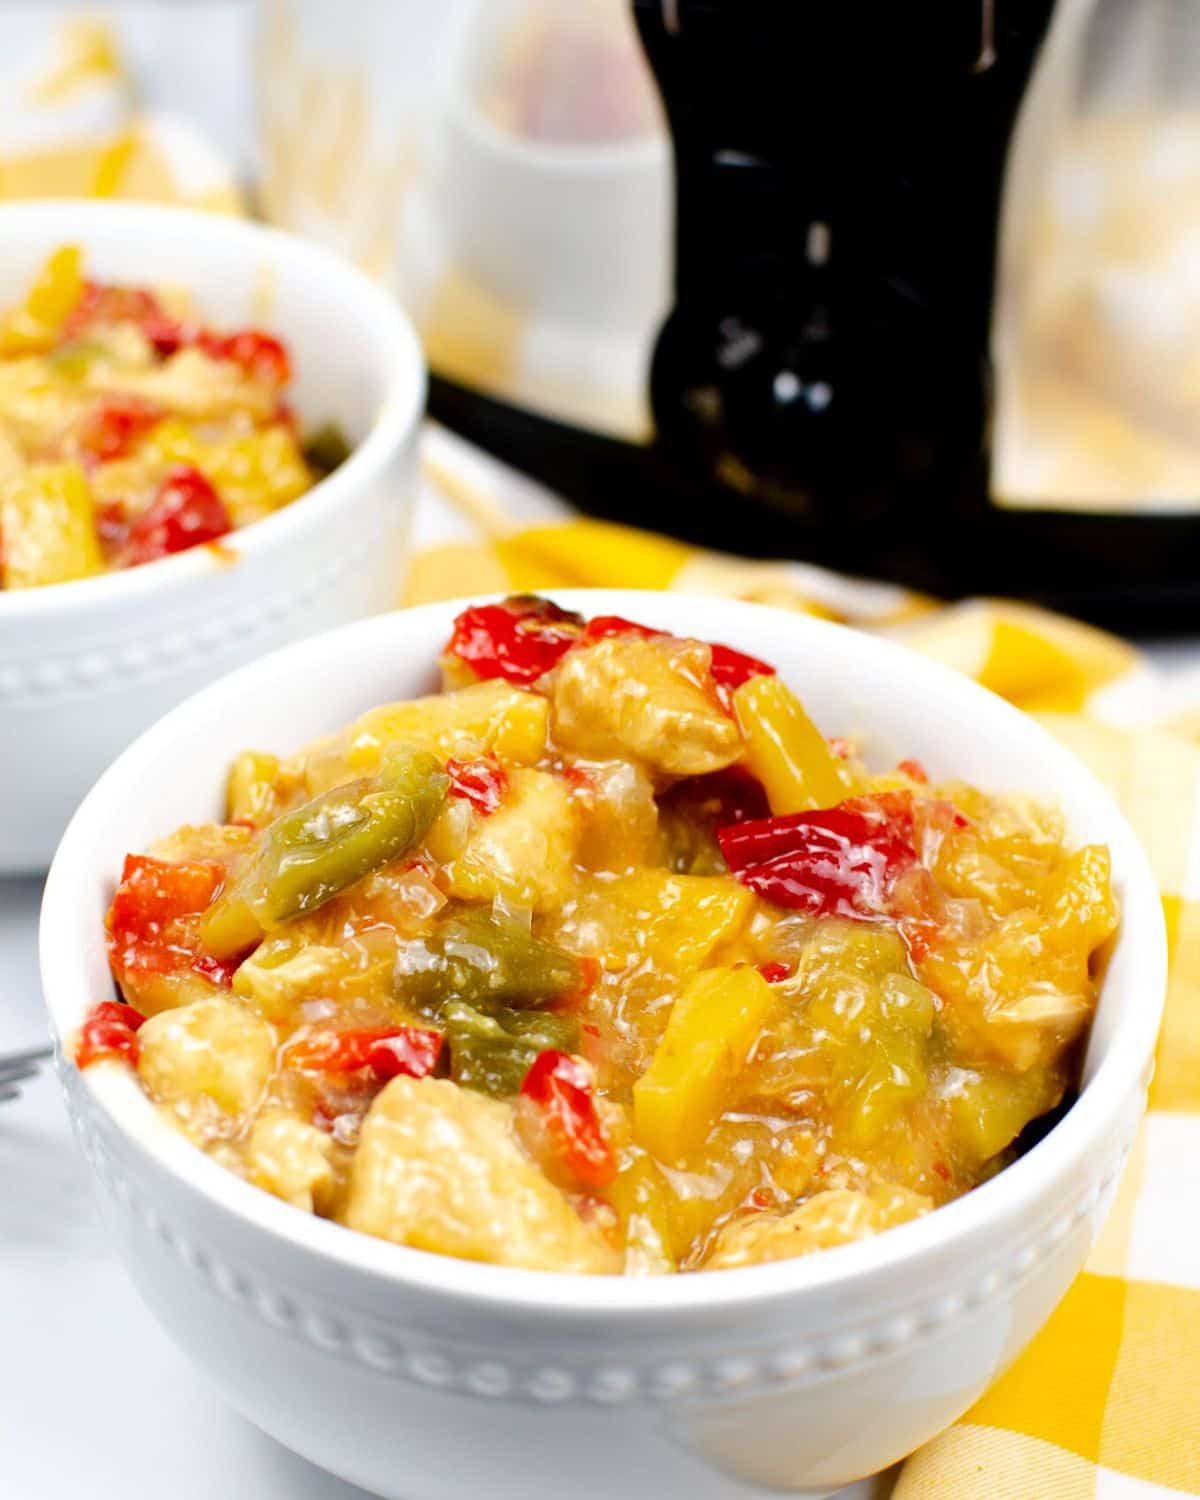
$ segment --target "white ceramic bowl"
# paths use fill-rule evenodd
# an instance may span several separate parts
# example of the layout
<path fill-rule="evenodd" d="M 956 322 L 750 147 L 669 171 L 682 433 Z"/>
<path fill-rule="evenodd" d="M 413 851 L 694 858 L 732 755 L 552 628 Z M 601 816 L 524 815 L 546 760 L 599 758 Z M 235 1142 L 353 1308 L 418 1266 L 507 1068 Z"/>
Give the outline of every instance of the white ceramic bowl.
<path fill-rule="evenodd" d="M 238 560 L 231 567 L 202 547 L 138 569 L 35 590 L 0 592 L 0 874 L 45 868 L 70 814 L 97 775 L 141 730 L 194 691 L 256 656 L 308 634 L 393 607 L 398 600 L 415 480 L 415 441 L 426 385 L 419 344 L 395 303 L 357 270 L 296 238 L 216 215 L 124 204 L 40 202 L 0 207 L 0 306 L 18 299 L 45 254 L 65 241 L 83 246 L 89 273 L 101 278 L 190 288 L 201 314 L 224 327 L 253 323 L 269 326 L 289 343 L 296 372 L 293 397 L 302 421 L 339 421 L 355 449 L 346 463 L 293 505 L 229 538 Z"/>
<path fill-rule="evenodd" d="M 158 1115 L 122 1066 L 61 1067 L 75 1124 L 129 1271 L 163 1324 L 249 1418 L 293 1450 L 390 1500 L 664 1497 L 741 1500 L 786 1492 L 820 1496 L 897 1460 L 957 1417 L 1028 1343 L 1076 1275 L 1105 1212 L 1142 1113 L 1165 984 L 1165 942 L 1156 885 L 1132 832 L 1098 783 L 1032 721 L 973 684 L 899 647 L 807 618 L 742 604 L 662 594 L 578 590 L 555 598 L 590 613 L 617 613 L 730 644 L 776 663 L 828 732 L 866 731 L 881 765 L 915 754 L 937 775 L 960 775 L 991 789 L 1028 791 L 1063 807 L 1072 839 L 1108 843 L 1124 918 L 1107 972 L 1078 1102 L 1040 1144 L 989 1183 L 939 1211 L 868 1242 L 762 1267 L 654 1279 L 582 1278 L 483 1266 L 392 1245 L 303 1214 L 246 1184 L 200 1153 Z M 100 781 L 70 824 L 48 878 L 41 928 L 42 978 L 57 1037 L 69 1040 L 90 1005 L 110 991 L 101 922 L 123 856 L 184 821 L 219 815 L 226 764 L 243 745 L 287 751 L 381 701 L 428 690 L 455 606 L 437 605 L 364 622 L 277 653 L 203 692 L 142 737 Z"/>

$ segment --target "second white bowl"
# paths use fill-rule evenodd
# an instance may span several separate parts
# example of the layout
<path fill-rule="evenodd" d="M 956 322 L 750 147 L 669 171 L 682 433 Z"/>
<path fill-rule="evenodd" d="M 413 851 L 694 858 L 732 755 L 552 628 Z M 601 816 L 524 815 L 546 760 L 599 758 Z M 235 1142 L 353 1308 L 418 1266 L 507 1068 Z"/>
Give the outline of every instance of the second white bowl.
<path fill-rule="evenodd" d="M 289 507 L 229 537 L 232 564 L 203 547 L 136 569 L 34 590 L 0 593 L 0 875 L 45 868 L 71 812 L 96 776 L 140 731 L 193 691 L 264 652 L 314 632 L 391 608 L 398 600 L 415 485 L 416 435 L 425 395 L 424 359 L 410 325 L 388 295 L 339 258 L 285 234 L 215 215 L 172 209 L 88 202 L 36 203 L 0 207 L 0 305 L 17 301 L 46 254 L 65 242 L 83 247 L 88 275 L 126 283 L 179 286 L 192 291 L 200 315 L 221 327 L 262 323 L 285 340 L 294 358 L 294 404 L 303 423 L 339 422 L 354 450 L 344 465 Z"/>

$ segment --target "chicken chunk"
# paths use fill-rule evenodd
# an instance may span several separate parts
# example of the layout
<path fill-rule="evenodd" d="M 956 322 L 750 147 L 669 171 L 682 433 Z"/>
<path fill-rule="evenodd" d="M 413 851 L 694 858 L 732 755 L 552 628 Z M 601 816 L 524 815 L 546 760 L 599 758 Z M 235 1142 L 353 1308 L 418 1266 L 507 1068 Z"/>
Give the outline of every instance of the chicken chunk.
<path fill-rule="evenodd" d="M 233 991 L 270 1021 L 296 1024 L 297 1008 L 305 999 L 331 993 L 351 967 L 351 962 L 343 948 L 317 943 L 307 943 L 297 946 L 290 936 L 264 941 L 238 968 L 233 978 Z"/>
<path fill-rule="evenodd" d="M 502 806 L 493 814 L 480 820 L 465 849 L 445 871 L 449 894 L 469 901 L 502 899 L 543 913 L 562 904 L 569 890 L 580 829 L 579 814 L 562 779 L 530 768 L 513 770 Z"/>
<path fill-rule="evenodd" d="M 787 1259 L 863 1239 L 923 1214 L 933 1206 L 932 1200 L 902 1187 L 875 1189 L 871 1194 L 847 1189 L 831 1189 L 819 1193 L 786 1215 L 760 1213 L 734 1220 L 720 1229 L 703 1264 L 705 1269 L 730 1268 Z"/>
<path fill-rule="evenodd" d="M 710 667 L 710 648 L 698 642 L 665 638 L 613 637 L 568 654 L 558 670 L 553 693 L 553 727 L 556 744 L 568 751 L 591 758 L 632 758 L 652 770 L 670 776 L 702 775 L 730 766 L 742 754 L 742 742 L 735 722 L 723 711 L 704 684 Z"/>
<path fill-rule="evenodd" d="M 543 1176 L 521 1150 L 513 1135 L 511 1106 L 441 1080 L 400 1076 L 391 1081 L 374 1101 L 364 1121 L 353 1165 L 345 1221 L 350 1227 L 416 1248 L 502 1265 L 580 1273 L 608 1273 L 620 1271 L 620 1256 L 579 1218 L 566 1197 Z"/>
<path fill-rule="evenodd" d="M 332 1155 L 334 1147 L 331 1137 L 287 1110 L 272 1108 L 264 1110 L 254 1123 L 249 1139 L 247 1157 L 253 1181 L 265 1190 L 307 1212 L 324 1206 L 333 1185 Z"/>
<path fill-rule="evenodd" d="M 155 1100 L 173 1107 L 180 1119 L 219 1133 L 223 1122 L 231 1131 L 257 1107 L 264 1095 L 274 1064 L 277 1041 L 273 1027 L 240 1004 L 226 998 L 203 999 L 149 1018 L 139 1032 L 139 1075 Z"/>

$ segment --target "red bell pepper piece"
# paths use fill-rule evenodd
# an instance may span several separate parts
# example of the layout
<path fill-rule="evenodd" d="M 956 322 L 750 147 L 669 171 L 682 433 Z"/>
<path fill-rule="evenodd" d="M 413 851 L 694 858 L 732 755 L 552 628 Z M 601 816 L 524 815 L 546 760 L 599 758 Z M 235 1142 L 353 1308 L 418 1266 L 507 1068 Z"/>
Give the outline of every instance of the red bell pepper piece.
<path fill-rule="evenodd" d="M 160 408 L 148 401 L 132 395 L 111 394 L 100 398 L 94 407 L 83 417 L 78 430 L 78 438 L 87 461 L 106 462 L 128 455 L 136 441 L 158 423 L 163 414 Z"/>
<path fill-rule="evenodd" d="M 446 770 L 450 778 L 450 791 L 452 795 L 465 799 L 482 815 L 486 816 L 498 810 L 508 783 L 507 774 L 498 763 L 487 757 L 474 760 L 463 760 L 453 757 L 446 762 Z"/>
<path fill-rule="evenodd" d="M 852 799 L 828 809 L 769 818 L 718 829 L 717 838 L 728 865 L 742 883 L 777 905 L 810 913 L 868 919 L 888 914 L 888 896 L 898 875 L 918 862 L 911 840 L 913 824 L 911 800 L 900 793 Z"/>
<path fill-rule="evenodd" d="M 549 1049 L 540 1053 L 528 1069 L 520 1091 L 521 1098 L 534 1105 L 545 1142 L 555 1161 L 569 1178 L 587 1188 L 601 1188 L 612 1182 L 617 1172 L 616 1156 L 600 1121 L 588 1072 L 576 1059 L 560 1051 Z"/>
<path fill-rule="evenodd" d="M 126 857 L 121 880 L 106 918 L 110 963 L 119 982 L 131 974 L 169 974 L 190 968 L 219 984 L 229 984 L 238 964 L 222 962 L 203 952 L 198 945 L 193 924 L 184 920 L 203 912 L 211 903 L 224 879 L 220 865 L 202 861 L 174 863 L 132 854 Z"/>
<path fill-rule="evenodd" d="M 166 313 L 153 292 L 145 288 L 116 286 L 87 280 L 79 302 L 67 320 L 63 331 L 65 339 L 76 337 L 96 323 L 134 322 L 161 357 L 173 353 L 188 340 L 188 333 L 180 322 Z"/>
<path fill-rule="evenodd" d="M 711 673 L 719 688 L 731 695 L 735 689 L 756 675 L 775 675 L 775 667 L 756 658 L 719 643 L 711 646 L 712 656 Z"/>
<path fill-rule="evenodd" d="M 291 1066 L 304 1070 L 327 1073 L 353 1073 L 368 1068 L 379 1080 L 387 1080 L 401 1074 L 415 1078 L 426 1077 L 436 1067 L 443 1041 L 442 1034 L 437 1031 L 405 1026 L 315 1032 L 290 1047 L 287 1052 L 287 1060 Z"/>
<path fill-rule="evenodd" d="M 238 365 L 251 376 L 279 386 L 287 384 L 291 376 L 290 358 L 286 347 L 278 338 L 261 330 L 250 328 L 223 335 L 204 330 L 198 331 L 194 339 L 195 345 L 215 358 L 228 360 Z"/>
<path fill-rule="evenodd" d="M 480 679 L 502 678 L 519 685 L 529 685 L 549 671 L 580 637 L 582 624 L 580 617 L 562 610 L 549 601 L 516 595 L 500 604 L 470 607 L 457 617 L 445 652 L 468 664 Z"/>
<path fill-rule="evenodd" d="M 81 1069 L 103 1058 L 123 1059 L 135 1067 L 138 1059 L 138 1042 L 136 1034 L 145 1021 L 145 1017 L 130 1005 L 113 1001 L 105 1001 L 97 1004 L 90 1010 L 78 1035 L 75 1051 L 76 1065 Z"/>
<path fill-rule="evenodd" d="M 756 965 L 758 971 L 767 983 L 772 984 L 778 983 L 791 977 L 794 971 L 793 966 L 780 961 L 771 961 Z"/>
<path fill-rule="evenodd" d="M 189 465 L 176 465 L 169 471 L 152 503 L 130 526 L 127 545 L 127 560 L 130 565 L 139 565 L 218 539 L 234 529 L 228 512 L 210 482 L 200 471 Z"/>

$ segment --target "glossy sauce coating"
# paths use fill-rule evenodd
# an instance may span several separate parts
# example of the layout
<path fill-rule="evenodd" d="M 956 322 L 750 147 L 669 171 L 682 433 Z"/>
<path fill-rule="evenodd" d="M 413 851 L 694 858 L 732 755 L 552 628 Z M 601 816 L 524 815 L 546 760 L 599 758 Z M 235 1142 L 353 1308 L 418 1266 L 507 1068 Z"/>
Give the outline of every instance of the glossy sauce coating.
<path fill-rule="evenodd" d="M 249 752 L 232 769 L 227 824 L 185 828 L 127 867 L 109 919 L 114 975 L 144 1024 L 99 1028 L 182 1130 L 230 1169 L 301 1208 L 411 1246 L 505 1264 L 583 1272 L 647 1274 L 758 1263 L 846 1243 L 936 1208 L 1004 1167 L 1026 1127 L 1068 1097 L 1096 999 L 1101 952 L 1118 925 L 1106 849 L 1066 847 L 1057 814 L 953 782 L 933 787 L 917 762 L 875 775 L 855 755 L 834 753 L 768 663 L 617 620 L 583 622 L 540 600 L 465 611 L 448 645 L 444 694 L 381 707 L 290 759 Z"/>

